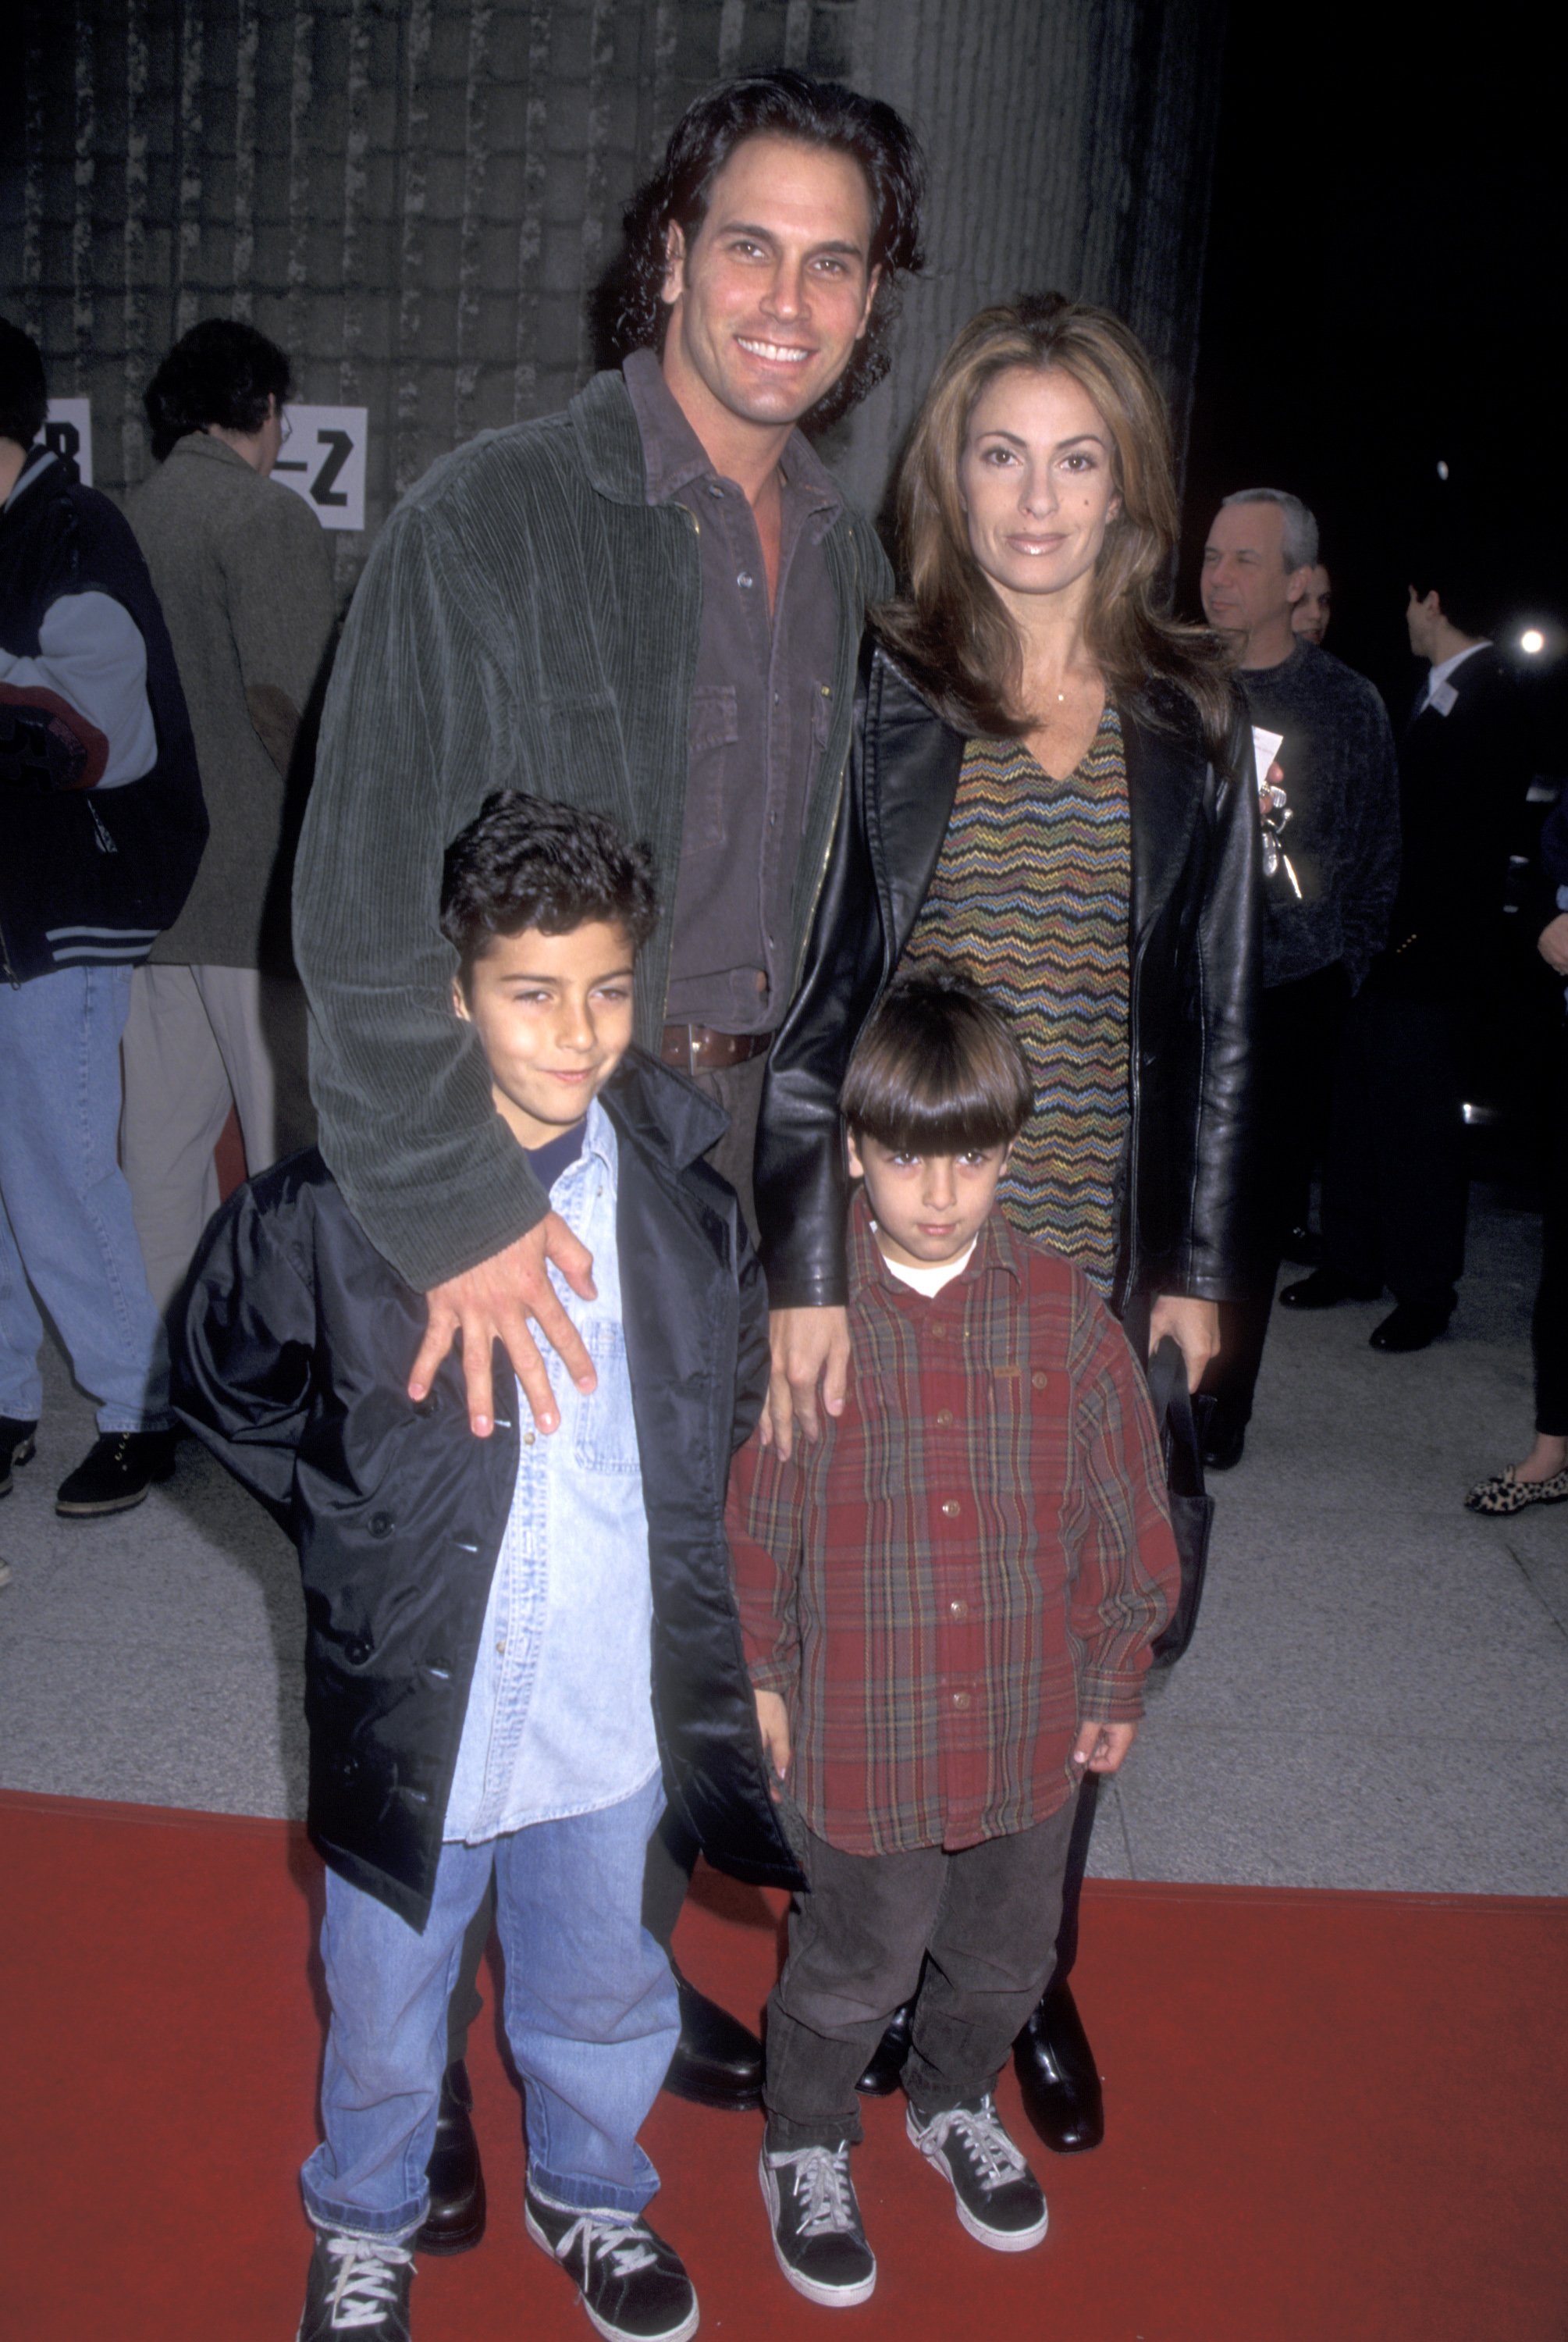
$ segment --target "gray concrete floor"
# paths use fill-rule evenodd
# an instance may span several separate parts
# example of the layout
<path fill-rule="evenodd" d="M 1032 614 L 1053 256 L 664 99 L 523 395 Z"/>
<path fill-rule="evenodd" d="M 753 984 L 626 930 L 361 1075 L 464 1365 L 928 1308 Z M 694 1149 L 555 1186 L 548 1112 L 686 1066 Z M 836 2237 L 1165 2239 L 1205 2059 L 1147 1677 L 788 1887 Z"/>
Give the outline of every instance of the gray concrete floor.
<path fill-rule="evenodd" d="M 1277 1312 L 1244 1461 L 1213 1484 L 1219 1503 L 1206 1601 L 1190 1655 L 1155 1687 L 1137 1748 L 1103 1805 L 1094 1866 L 1102 1875 L 1147 1879 L 1507 1894 L 1568 1894 L 1568 1506 L 1493 1522 L 1463 1511 L 1463 1490 L 1528 1446 L 1532 1413 L 1527 1323 L 1538 1258 L 1535 1220 L 1482 1191 L 1473 1199 L 1470 1270 L 1450 1335 L 1424 1354 L 1384 1358 L 1365 1346 L 1380 1309 L 1353 1306 L 1312 1317 Z M 135 1511 L 99 1524 L 67 1524 L 53 1513 L 53 1489 L 92 1440 L 92 1413 L 53 1359 L 38 1453 L 0 1506 L 0 1548 L 14 1574 L 0 1597 L 0 1787 L 267 1816 L 302 1813 L 305 1758 L 299 1686 L 302 1611 L 293 1553 L 283 1535 L 192 1443 L 183 1446 L 177 1477 Z"/>

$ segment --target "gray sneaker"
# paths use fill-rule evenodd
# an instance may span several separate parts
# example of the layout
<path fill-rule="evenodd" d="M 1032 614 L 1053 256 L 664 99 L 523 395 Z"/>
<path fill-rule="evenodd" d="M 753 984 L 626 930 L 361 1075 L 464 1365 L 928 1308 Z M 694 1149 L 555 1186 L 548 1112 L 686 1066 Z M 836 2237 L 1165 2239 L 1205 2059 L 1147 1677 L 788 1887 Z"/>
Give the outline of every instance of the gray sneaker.
<path fill-rule="evenodd" d="M 410 2342 L 409 2297 L 414 2270 L 413 2254 L 406 2244 L 321 2229 L 317 2234 L 308 2278 L 306 2299 L 295 2342 L 324 2342 L 338 2335 L 355 2335 L 364 2342 Z"/>
<path fill-rule="evenodd" d="M 854 2306 L 867 2300 L 876 2286 L 876 2264 L 865 2238 L 849 2169 L 849 2145 L 843 2141 L 835 2149 L 816 2146 L 791 2152 L 771 2153 L 764 2147 L 759 2165 L 761 2187 L 768 2209 L 775 2257 L 788 2282 L 806 2298 L 824 2306 Z"/>
<path fill-rule="evenodd" d="M 915 2147 L 953 2186 L 960 2223 L 974 2237 L 992 2249 L 1011 2253 L 1029 2250 L 1044 2239 L 1049 2224 L 1046 2203 L 1038 2181 L 1002 2124 L 989 2092 L 976 2103 L 958 2106 L 923 2118 L 911 2104 L 906 2114 L 907 2135 Z"/>

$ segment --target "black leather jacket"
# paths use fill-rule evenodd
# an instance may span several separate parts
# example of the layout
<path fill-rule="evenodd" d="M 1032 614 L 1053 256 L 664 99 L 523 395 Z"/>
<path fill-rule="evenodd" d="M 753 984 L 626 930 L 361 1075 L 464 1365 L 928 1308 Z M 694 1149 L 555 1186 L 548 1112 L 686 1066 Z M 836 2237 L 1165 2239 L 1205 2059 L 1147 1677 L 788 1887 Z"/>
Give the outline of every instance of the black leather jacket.
<path fill-rule="evenodd" d="M 220 1460 L 260 1498 L 298 1545 L 307 1616 L 305 1703 L 310 1732 L 308 1819 L 312 1839 L 331 1867 L 420 1928 L 427 1916 L 485 1606 L 516 1484 L 517 1389 L 503 1349 L 494 1348 L 496 1430 L 482 1441 L 469 1430 L 460 1362 L 449 1354 L 426 1399 L 412 1404 L 404 1387 L 425 1326 L 425 1303 L 373 1248 L 316 1151 L 293 1156 L 239 1190 L 213 1222 L 184 1305 L 174 1381 L 177 1412 Z M 767 1376 L 763 1288 L 733 1192 L 700 1158 L 724 1130 L 722 1113 L 684 1079 L 633 1051 L 602 1096 L 620 1143 L 616 1219 L 626 1349 L 647 1519 L 653 1602 L 653 1705 L 667 1797 L 707 1853 L 744 1877 L 789 1887 L 801 1883 L 769 1795 L 730 1571 L 724 1513 L 730 1455 L 754 1426 Z"/>
<path fill-rule="evenodd" d="M 1243 1287 L 1251 1248 L 1248 1172 L 1255 1123 L 1254 1043 L 1260 995 L 1260 845 L 1250 734 L 1239 698 L 1226 770 L 1215 770 L 1192 704 L 1173 687 L 1158 686 L 1121 706 L 1131 816 L 1131 1118 L 1122 1191 L 1122 1227 L 1114 1300 L 1119 1310 L 1132 1295 L 1231 1299 Z M 948 827 L 965 745 L 878 646 L 867 641 L 858 686 L 850 776 L 802 983 L 771 1052 L 759 1133 L 755 1191 L 770 1297 L 774 1307 L 841 1304 L 845 1297 L 844 1224 L 846 1180 L 836 1099 L 855 1036 L 899 962 L 924 899 Z"/>

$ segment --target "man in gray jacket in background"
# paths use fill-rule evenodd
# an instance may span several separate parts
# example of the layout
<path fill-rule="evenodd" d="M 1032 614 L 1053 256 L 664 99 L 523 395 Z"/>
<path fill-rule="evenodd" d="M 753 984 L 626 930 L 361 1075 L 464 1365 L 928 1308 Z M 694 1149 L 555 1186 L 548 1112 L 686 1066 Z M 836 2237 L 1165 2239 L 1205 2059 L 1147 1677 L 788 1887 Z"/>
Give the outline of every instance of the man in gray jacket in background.
<path fill-rule="evenodd" d="M 247 323 L 213 319 L 195 325 L 164 358 L 145 397 L 159 468 L 130 495 L 127 510 L 165 612 L 191 718 L 211 826 L 210 841 L 185 911 L 135 975 L 124 1046 L 125 1092 L 122 1149 L 151 1292 L 166 1310 L 219 1198 L 213 1150 L 234 1104 L 252 1176 L 315 1138 L 306 1066 L 305 1000 L 289 950 L 287 825 L 291 768 L 302 719 L 331 636 L 335 608 L 329 542 L 308 505 L 269 477 L 287 427 L 284 409 L 292 388 L 287 355 Z"/>
<path fill-rule="evenodd" d="M 411 1401 L 424 1404 L 439 1361 L 460 1336 L 473 1431 L 494 1428 L 493 1346 L 503 1345 L 540 1434 L 561 1421 L 530 1319 L 582 1390 L 594 1388 L 593 1366 L 550 1285 L 550 1266 L 585 1297 L 593 1270 L 496 1114 L 484 1056 L 450 1010 L 454 958 L 437 925 L 444 850 L 494 789 L 512 786 L 600 813 L 653 849 L 661 918 L 636 966 L 635 1039 L 715 1096 L 732 1127 L 709 1157 L 750 1206 L 751 1159 L 766 1053 L 796 985 L 839 805 L 864 612 L 892 587 L 885 556 L 795 426 L 844 412 L 882 375 L 899 275 L 918 265 L 919 162 L 911 135 L 891 107 L 783 70 L 727 84 L 687 109 L 657 175 L 629 207 L 620 369 L 597 375 L 563 413 L 481 437 L 436 465 L 394 512 L 375 549 L 350 613 L 328 699 L 295 886 L 295 941 L 312 1010 L 312 1075 L 325 1156 L 368 1236 L 407 1283 L 429 1294 L 428 1332 L 407 1379 Z M 683 1983 L 683 2037 L 668 2086 L 712 2104 L 757 2103 L 760 2045 Z M 645 1923 L 667 1944 L 694 1849 L 654 1841 Z M 433 2218 L 448 2250 L 475 2240 L 483 2208 L 449 2200 L 432 2161 Z M 461 1984 L 436 2156 L 461 2103 Z"/>

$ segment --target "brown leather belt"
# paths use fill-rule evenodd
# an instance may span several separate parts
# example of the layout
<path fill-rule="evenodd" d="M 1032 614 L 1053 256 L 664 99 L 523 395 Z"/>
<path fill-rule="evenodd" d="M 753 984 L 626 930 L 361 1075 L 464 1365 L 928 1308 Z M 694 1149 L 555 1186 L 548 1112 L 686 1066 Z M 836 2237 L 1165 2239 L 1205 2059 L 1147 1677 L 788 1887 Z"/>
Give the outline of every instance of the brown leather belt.
<path fill-rule="evenodd" d="M 736 1036 L 698 1025 L 666 1024 L 663 1029 L 660 1055 L 663 1062 L 689 1074 L 723 1070 L 736 1066 L 767 1051 L 773 1036 L 768 1034 Z"/>

